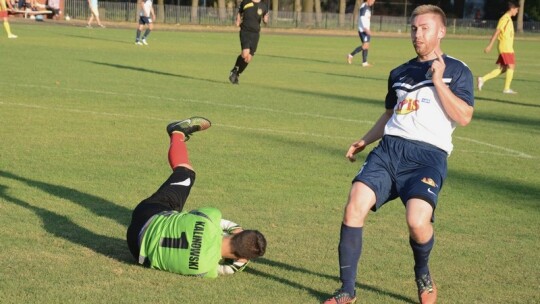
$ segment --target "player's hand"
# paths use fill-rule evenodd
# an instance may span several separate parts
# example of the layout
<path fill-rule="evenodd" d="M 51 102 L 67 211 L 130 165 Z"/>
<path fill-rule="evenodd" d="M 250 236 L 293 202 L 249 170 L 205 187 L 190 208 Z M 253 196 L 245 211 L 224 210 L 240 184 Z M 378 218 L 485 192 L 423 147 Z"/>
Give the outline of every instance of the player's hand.
<path fill-rule="evenodd" d="M 360 140 L 358 141 L 353 143 L 349 148 L 346 154 L 346 156 L 349 160 L 350 162 L 354 162 L 357 160 L 356 159 L 355 155 L 360 152 L 364 150 L 366 146 L 366 144 L 364 140 Z"/>
<path fill-rule="evenodd" d="M 431 66 L 430 70 L 432 74 L 432 79 L 442 80 L 443 75 L 446 67 L 443 59 L 442 54 L 437 51 L 434 52 L 437 57 L 433 62 Z"/>
<path fill-rule="evenodd" d="M 492 47 L 491 46 L 488 46 L 484 49 L 484 53 L 489 53 L 490 52 Z"/>

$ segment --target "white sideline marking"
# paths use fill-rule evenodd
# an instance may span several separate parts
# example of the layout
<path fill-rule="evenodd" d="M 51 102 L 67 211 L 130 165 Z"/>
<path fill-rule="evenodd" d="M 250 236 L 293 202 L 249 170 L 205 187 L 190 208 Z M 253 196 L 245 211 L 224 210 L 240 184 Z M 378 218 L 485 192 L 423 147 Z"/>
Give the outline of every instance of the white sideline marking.
<path fill-rule="evenodd" d="M 295 112 L 258 107 L 253 107 L 242 105 L 235 105 L 190 99 L 179 99 L 149 95 L 134 94 L 128 93 L 121 93 L 106 91 L 65 88 L 60 88 L 53 86 L 49 86 L 22 84 L 17 84 L 16 86 L 69 91 L 85 92 L 97 94 L 111 95 L 152 99 L 172 101 L 180 101 L 218 106 L 237 108 L 259 111 L 279 113 L 291 115 L 311 117 L 341 121 L 368 124 L 372 125 L 373 121 L 357 120 L 309 113 Z M 12 103 L 0 102 L 0 105 L 11 105 L 32 108 L 44 109 L 80 113 L 118 117 L 133 118 L 153 120 L 165 121 L 168 119 L 146 116 L 144 117 L 126 114 L 100 112 L 85 110 L 49 107 L 30 104 Z M 471 153 L 476 153 L 511 156 L 512 157 L 532 159 L 536 157 L 519 151 L 464 137 L 454 136 L 457 139 L 470 142 L 503 151 L 504 152 L 486 151 L 479 151 L 459 150 L 460 152 Z M 290 131 L 285 131 L 263 128 L 248 128 L 244 126 L 238 126 L 218 124 L 214 124 L 215 126 L 268 133 L 273 133 L 326 138 L 350 139 L 350 137 L 324 135 L 319 133 L 310 133 Z"/>

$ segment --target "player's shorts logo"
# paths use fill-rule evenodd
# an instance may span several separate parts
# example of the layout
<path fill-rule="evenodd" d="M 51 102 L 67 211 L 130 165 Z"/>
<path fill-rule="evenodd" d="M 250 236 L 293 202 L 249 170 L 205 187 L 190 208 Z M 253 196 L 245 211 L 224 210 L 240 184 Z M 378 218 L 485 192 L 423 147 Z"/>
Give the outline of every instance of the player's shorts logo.
<path fill-rule="evenodd" d="M 433 187 L 438 187 L 436 183 L 432 179 L 428 177 L 423 177 L 421 181 L 424 183 L 429 185 Z"/>

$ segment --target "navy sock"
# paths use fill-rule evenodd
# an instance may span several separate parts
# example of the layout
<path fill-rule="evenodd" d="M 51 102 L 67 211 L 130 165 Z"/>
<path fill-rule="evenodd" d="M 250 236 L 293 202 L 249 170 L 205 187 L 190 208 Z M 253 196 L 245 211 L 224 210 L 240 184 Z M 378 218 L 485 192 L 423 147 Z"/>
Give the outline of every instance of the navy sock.
<path fill-rule="evenodd" d="M 342 223 L 340 237 L 340 241 L 338 249 L 339 253 L 340 277 L 342 284 L 342 290 L 352 295 L 355 295 L 355 287 L 358 264 L 360 258 L 362 246 L 362 235 L 363 227 L 349 227 Z"/>
<path fill-rule="evenodd" d="M 358 53 L 363 50 L 362 47 L 363 46 L 360 46 L 358 47 L 349 54 L 352 56 L 354 56 Z"/>
<path fill-rule="evenodd" d="M 434 243 L 434 234 L 431 239 L 427 243 L 423 244 L 419 244 L 411 238 L 410 238 L 409 242 L 412 249 L 415 262 L 414 271 L 417 278 L 421 276 L 429 273 L 429 269 L 428 265 L 430 253 L 433 247 Z"/>
<path fill-rule="evenodd" d="M 145 39 L 150 34 L 151 30 L 150 29 L 146 29 L 145 34 L 144 32 L 143 39 Z"/>
<path fill-rule="evenodd" d="M 362 54 L 364 64 L 366 62 L 367 62 L 368 53 L 368 49 L 363 49 Z"/>

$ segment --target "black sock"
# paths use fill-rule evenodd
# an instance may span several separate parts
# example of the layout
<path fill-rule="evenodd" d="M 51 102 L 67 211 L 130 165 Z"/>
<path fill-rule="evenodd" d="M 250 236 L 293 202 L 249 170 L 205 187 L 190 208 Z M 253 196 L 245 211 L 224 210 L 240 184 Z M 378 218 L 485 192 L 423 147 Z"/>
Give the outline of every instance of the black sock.
<path fill-rule="evenodd" d="M 144 32 L 143 39 L 145 39 L 150 34 L 151 30 L 150 29 L 146 29 L 145 34 Z"/>
<path fill-rule="evenodd" d="M 417 278 L 421 276 L 429 273 L 429 269 L 428 265 L 430 253 L 433 247 L 434 243 L 434 234 L 431 239 L 427 243 L 423 244 L 419 244 L 414 240 L 411 237 L 409 241 L 412 249 L 415 262 L 414 271 Z"/>
<path fill-rule="evenodd" d="M 362 52 L 363 62 L 366 63 L 367 61 L 368 53 L 368 49 L 363 49 Z"/>
<path fill-rule="evenodd" d="M 354 56 L 358 53 L 363 50 L 362 47 L 363 46 L 360 46 L 358 47 L 349 54 L 352 56 Z"/>
<path fill-rule="evenodd" d="M 136 41 L 139 41 L 140 39 L 141 32 L 138 28 L 136 34 Z"/>
<path fill-rule="evenodd" d="M 358 263 L 360 258 L 362 247 L 362 235 L 363 227 L 349 227 L 342 223 L 341 227 L 340 240 L 338 249 L 339 255 L 340 277 L 342 284 L 342 290 L 354 296 Z"/>

